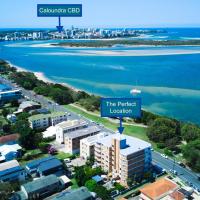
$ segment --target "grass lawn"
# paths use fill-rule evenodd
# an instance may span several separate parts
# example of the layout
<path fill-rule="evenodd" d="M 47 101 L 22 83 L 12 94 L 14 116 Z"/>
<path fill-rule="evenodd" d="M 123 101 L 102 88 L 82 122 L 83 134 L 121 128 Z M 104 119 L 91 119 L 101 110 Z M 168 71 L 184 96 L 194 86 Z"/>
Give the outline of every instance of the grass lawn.
<path fill-rule="evenodd" d="M 0 124 L 4 125 L 7 124 L 8 124 L 8 123 L 4 117 L 2 116 L 0 116 Z"/>
<path fill-rule="evenodd" d="M 71 157 L 71 154 L 62 152 L 57 152 L 59 153 L 55 155 L 55 157 L 61 160 L 63 160 L 67 158 Z"/>
<path fill-rule="evenodd" d="M 119 125 L 108 120 L 109 119 L 99 117 L 95 115 L 89 114 L 91 113 L 84 112 L 84 111 L 72 106 L 73 105 L 66 105 L 65 107 L 69 110 L 76 113 L 81 115 L 89 119 L 102 124 L 106 127 L 112 129 L 110 130 L 116 131 Z M 158 149 L 156 144 L 153 142 L 152 141 L 150 142 L 146 134 L 146 128 L 132 125 L 124 125 L 125 129 L 124 130 L 124 134 L 131 136 L 133 136 L 151 143 L 154 149 L 158 151 L 163 151 L 159 149 Z"/>
<path fill-rule="evenodd" d="M 79 109 L 70 105 L 66 105 L 65 107 L 69 110 L 76 113 L 81 115 L 85 117 L 98 123 L 100 123 L 104 125 L 104 126 L 113 130 L 116 131 L 118 126 L 120 126 L 117 124 L 112 122 L 105 118 L 103 118 L 90 114 Z M 147 139 L 146 132 L 146 128 L 142 127 L 140 127 L 132 125 L 124 125 L 125 129 L 125 134 L 134 136 L 145 140 Z"/>
<path fill-rule="evenodd" d="M 74 178 L 72 179 L 71 180 L 73 185 L 71 187 L 72 189 L 76 189 L 80 187 L 78 186 L 75 178 Z"/>
<path fill-rule="evenodd" d="M 29 155 L 33 157 L 31 158 L 30 156 L 30 160 L 24 159 L 23 158 L 19 160 L 20 165 L 27 165 L 25 164 L 34 160 L 42 158 L 47 157 L 50 155 L 48 154 L 40 153 L 42 152 L 38 149 L 34 149 L 36 150 L 27 150 L 25 154 L 25 155 Z"/>
<path fill-rule="evenodd" d="M 4 125 L 7 124 L 8 124 L 8 122 L 6 118 L 6 116 L 5 118 L 2 114 L 2 111 L 4 107 L 6 109 L 10 112 L 8 113 L 12 113 L 18 109 L 15 107 L 11 107 L 11 104 L 7 103 L 9 104 L 5 104 L 3 107 L 3 108 L 1 108 L 0 111 L 0 124 Z"/>

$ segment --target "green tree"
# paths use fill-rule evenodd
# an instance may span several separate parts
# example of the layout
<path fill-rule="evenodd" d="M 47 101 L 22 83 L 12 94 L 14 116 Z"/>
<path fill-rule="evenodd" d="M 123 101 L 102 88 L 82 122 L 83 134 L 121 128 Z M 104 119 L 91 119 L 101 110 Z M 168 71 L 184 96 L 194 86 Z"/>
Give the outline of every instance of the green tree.
<path fill-rule="evenodd" d="M 33 149 L 37 147 L 38 147 L 39 142 L 41 142 L 42 138 L 40 133 L 37 133 L 29 127 L 29 124 L 27 120 L 18 120 L 13 126 L 12 128 L 13 132 L 18 133 L 20 134 L 19 143 L 26 149 Z"/>
<path fill-rule="evenodd" d="M 88 189 L 90 191 L 94 192 L 95 189 L 97 185 L 96 181 L 95 181 L 91 179 L 91 180 L 86 181 L 85 185 Z"/>
<path fill-rule="evenodd" d="M 132 178 L 128 178 L 127 180 L 127 184 L 130 188 L 131 187 L 133 183 L 133 179 Z"/>
<path fill-rule="evenodd" d="M 24 120 L 22 121 L 27 121 L 27 120 L 30 115 L 29 113 L 25 112 L 18 114 L 17 119 L 17 121 Z"/>
<path fill-rule="evenodd" d="M 181 140 L 179 136 L 176 136 L 172 138 L 166 140 L 164 144 L 164 147 L 166 147 L 170 150 L 173 151 L 177 151 L 177 146 L 176 146 L 180 141 Z"/>
<path fill-rule="evenodd" d="M 18 107 L 19 105 L 18 100 L 14 100 L 12 101 L 11 102 L 11 106 L 14 107 Z"/>
<path fill-rule="evenodd" d="M 3 116 L 5 117 L 9 114 L 9 110 L 5 108 L 3 108 L 2 113 Z"/>
<path fill-rule="evenodd" d="M 0 200 L 7 200 L 11 197 L 13 190 L 13 189 L 10 183 L 0 183 Z"/>
<path fill-rule="evenodd" d="M 75 167 L 75 178 L 77 182 L 78 185 L 80 186 L 84 186 L 86 181 L 88 180 L 86 177 L 85 170 L 84 172 L 84 167 L 82 166 L 80 167 Z"/>
<path fill-rule="evenodd" d="M 60 104 L 66 104 L 73 103 L 73 99 L 69 91 L 67 90 L 63 90 L 59 88 L 54 88 L 56 89 L 51 90 L 49 95 L 53 98 L 53 100 Z"/>
<path fill-rule="evenodd" d="M 116 190 L 121 191 L 125 190 L 125 187 L 118 183 L 115 183 L 114 185 Z"/>
<path fill-rule="evenodd" d="M 11 125 L 9 124 L 4 124 L 2 127 L 4 133 L 7 134 L 11 133 Z"/>
<path fill-rule="evenodd" d="M 193 141 L 192 141 L 188 143 L 188 144 L 184 146 L 183 151 L 183 155 L 186 159 L 189 165 L 195 170 L 199 172 L 200 172 L 200 139 L 198 139 Z"/>
<path fill-rule="evenodd" d="M 110 197 L 110 193 L 109 192 L 106 188 L 101 185 L 97 185 L 95 188 L 94 192 L 96 193 L 98 197 L 99 197 L 103 200 L 110 200 L 113 198 Z"/>
<path fill-rule="evenodd" d="M 0 121 L 0 131 L 3 127 L 3 123 L 4 122 Z"/>
<path fill-rule="evenodd" d="M 75 178 L 77 182 L 78 185 L 80 186 L 84 186 L 86 182 L 86 181 L 90 180 L 93 176 L 98 175 L 100 175 L 102 173 L 102 169 L 99 167 L 98 167 L 94 169 L 93 169 L 89 166 L 83 166 L 79 167 L 75 167 Z"/>
<path fill-rule="evenodd" d="M 140 121 L 141 122 L 145 124 L 146 125 L 148 125 L 152 123 L 158 116 L 152 113 L 146 111 L 142 111 L 142 117 Z M 137 123 L 137 120 L 136 121 Z"/>
<path fill-rule="evenodd" d="M 178 134 L 179 136 L 179 132 L 178 127 L 176 122 L 167 118 L 158 118 L 154 120 L 148 128 L 147 133 L 148 137 L 153 141 L 166 144 L 165 143 L 166 141 L 173 138 L 177 137 Z"/>
<path fill-rule="evenodd" d="M 17 73 L 12 73 L 11 75 L 11 79 L 12 79 L 19 85 L 25 88 L 26 89 L 30 90 L 34 89 L 37 85 L 39 83 L 41 83 L 39 81 L 33 73 L 29 72 L 15 72 Z"/>
<path fill-rule="evenodd" d="M 188 142 L 192 141 L 198 138 L 200 138 L 200 128 L 195 125 L 191 124 L 184 124 L 181 129 L 181 134 L 183 139 Z"/>
<path fill-rule="evenodd" d="M 50 144 L 44 142 L 40 142 L 38 145 L 38 146 L 41 151 L 41 152 L 46 153 L 48 153 L 48 146 L 49 148 Z"/>
<path fill-rule="evenodd" d="M 36 87 L 35 86 L 34 91 L 38 94 L 46 96 L 50 96 L 49 95 L 51 88 L 49 85 L 42 85 L 40 86 Z"/>
<path fill-rule="evenodd" d="M 167 148 L 164 149 L 164 154 L 166 154 L 168 156 L 173 156 L 173 155 L 172 151 Z"/>

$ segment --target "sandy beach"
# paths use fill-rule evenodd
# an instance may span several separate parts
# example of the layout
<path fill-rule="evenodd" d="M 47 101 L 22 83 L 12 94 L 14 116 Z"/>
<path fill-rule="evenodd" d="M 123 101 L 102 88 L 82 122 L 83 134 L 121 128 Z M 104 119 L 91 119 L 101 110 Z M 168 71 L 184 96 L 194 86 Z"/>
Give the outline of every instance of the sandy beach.
<path fill-rule="evenodd" d="M 48 83 L 56 84 L 57 82 L 50 79 L 46 77 L 44 73 L 42 72 L 34 72 L 21 67 L 16 65 L 13 65 L 11 62 L 7 61 L 11 66 L 16 68 L 18 72 L 30 72 L 34 73 L 34 74 L 37 78 L 38 80 L 42 80 L 43 82 Z M 71 89 L 76 92 L 80 91 L 82 91 L 66 83 L 57 83 L 60 84 Z"/>
<path fill-rule="evenodd" d="M 158 49 L 144 49 L 146 50 L 141 49 L 138 49 L 134 50 L 80 50 L 68 52 L 60 52 L 36 53 L 32 53 L 32 55 L 41 55 L 64 56 L 68 56 L 72 55 L 77 56 L 125 56 L 139 56 L 155 56 L 174 55 L 181 55 L 196 54 L 200 54 L 200 49 Z"/>
<path fill-rule="evenodd" d="M 153 49 L 155 50 L 130 50 L 112 51 L 106 51 L 108 50 L 100 51 L 81 51 L 80 53 L 84 55 L 97 56 L 151 56 L 168 55 L 177 55 L 194 54 L 200 54 L 200 50 L 189 50 L 179 49 L 181 50 L 171 49 L 167 50 L 163 49 L 162 50 L 158 49 Z"/>
<path fill-rule="evenodd" d="M 34 72 L 34 74 L 38 79 L 43 81 L 47 83 L 51 83 L 55 84 L 58 82 L 54 81 L 53 81 L 45 76 L 44 73 L 40 72 Z M 79 89 L 75 88 L 70 85 L 66 83 L 58 83 L 69 88 L 77 92 L 80 91 Z"/>

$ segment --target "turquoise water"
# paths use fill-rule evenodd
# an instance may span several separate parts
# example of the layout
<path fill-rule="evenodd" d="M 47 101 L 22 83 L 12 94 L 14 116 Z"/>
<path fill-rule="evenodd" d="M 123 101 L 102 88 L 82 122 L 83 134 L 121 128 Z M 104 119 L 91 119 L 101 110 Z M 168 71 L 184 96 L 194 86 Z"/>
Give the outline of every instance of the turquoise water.
<path fill-rule="evenodd" d="M 136 47 L 124 47 L 120 46 L 112 48 L 103 48 L 99 49 L 89 48 L 63 48 L 57 47 L 49 48 L 38 46 L 38 44 L 49 42 L 22 42 L 0 43 L 0 58 L 8 60 L 14 64 L 32 71 L 43 72 L 49 78 L 55 81 L 68 83 L 73 86 L 91 93 L 112 97 L 127 97 L 131 96 L 130 91 L 132 88 L 136 87 L 142 90 L 142 95 L 143 108 L 156 113 L 173 117 L 181 120 L 194 122 L 200 124 L 200 54 L 193 54 L 141 56 L 129 56 L 116 56 L 114 53 L 121 51 L 129 52 L 136 50 L 137 52 L 144 51 L 150 53 L 155 50 L 158 51 L 174 51 L 189 50 L 200 51 L 200 47 Z M 102 55 L 99 51 L 109 52 L 113 55 Z M 88 55 L 88 52 L 92 53 L 95 55 Z"/>

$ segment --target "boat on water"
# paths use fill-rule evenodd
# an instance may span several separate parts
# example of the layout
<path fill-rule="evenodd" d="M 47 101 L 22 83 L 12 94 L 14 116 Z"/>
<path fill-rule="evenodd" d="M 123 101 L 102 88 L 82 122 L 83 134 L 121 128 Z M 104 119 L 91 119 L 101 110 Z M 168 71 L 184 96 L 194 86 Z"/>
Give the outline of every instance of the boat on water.
<path fill-rule="evenodd" d="M 130 89 L 130 93 L 133 95 L 136 95 L 141 94 L 141 90 L 140 90 L 136 88 L 135 88 L 131 90 Z"/>

